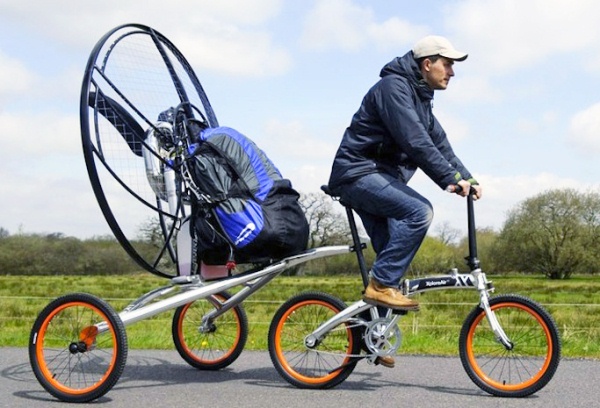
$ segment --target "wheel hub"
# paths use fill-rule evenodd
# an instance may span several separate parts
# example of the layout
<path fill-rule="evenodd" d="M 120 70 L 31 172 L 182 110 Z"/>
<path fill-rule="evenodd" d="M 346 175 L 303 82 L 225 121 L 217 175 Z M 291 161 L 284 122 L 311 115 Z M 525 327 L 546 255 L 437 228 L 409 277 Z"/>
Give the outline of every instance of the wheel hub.
<path fill-rule="evenodd" d="M 86 342 L 72 342 L 69 346 L 69 352 L 72 354 L 83 353 L 87 351 L 87 347 L 85 343 Z"/>

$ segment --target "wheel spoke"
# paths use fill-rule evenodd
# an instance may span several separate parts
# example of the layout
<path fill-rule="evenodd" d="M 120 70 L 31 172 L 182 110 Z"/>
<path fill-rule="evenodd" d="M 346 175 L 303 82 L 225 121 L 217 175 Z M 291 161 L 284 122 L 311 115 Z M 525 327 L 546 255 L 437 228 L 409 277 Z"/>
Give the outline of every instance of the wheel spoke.
<path fill-rule="evenodd" d="M 560 342 L 556 325 L 548 313 L 535 302 L 518 295 L 502 295 L 491 299 L 490 305 L 500 325 L 513 344 L 513 348 L 508 350 L 497 340 L 488 323 L 485 313 L 482 309 L 475 309 L 467 318 L 461 332 L 460 343 L 461 360 L 468 374 L 475 383 L 486 391 L 498 396 L 525 396 L 537 392 L 549 382 L 557 368 L 560 357 Z"/>
<path fill-rule="evenodd" d="M 321 293 L 309 293 L 300 295 L 291 299 L 280 308 L 273 319 L 269 332 L 269 351 L 273 362 L 277 370 L 287 381 L 296 386 L 304 388 L 326 388 L 334 386 L 343 381 L 352 371 L 356 364 L 355 356 L 359 353 L 360 347 L 358 336 L 358 330 L 348 322 L 341 322 L 318 340 L 314 346 L 307 348 L 304 339 L 323 323 L 345 308 L 344 303 L 329 295 Z"/>
<path fill-rule="evenodd" d="M 57 299 L 49 304 L 37 318 L 32 330 L 29 349 L 30 361 L 35 375 L 42 386 L 55 397 L 68 402 L 85 402 L 93 400 L 103 395 L 111 389 L 120 377 L 125 364 L 127 353 L 127 346 L 125 329 L 119 317 L 107 303 L 91 295 L 85 294 L 70 294 Z M 94 324 L 102 323 L 107 329 L 99 335 Z M 93 334 L 93 338 L 86 337 Z"/>
<path fill-rule="evenodd" d="M 204 317 L 220 305 L 222 301 L 231 298 L 228 293 L 224 292 L 217 295 L 212 299 L 200 299 L 177 309 L 173 320 L 172 333 L 175 345 L 182 358 L 191 365 L 199 369 L 212 370 L 221 369 L 233 363 L 242 352 L 246 342 L 248 333 L 248 324 L 246 315 L 241 305 L 234 307 L 203 327 Z"/>

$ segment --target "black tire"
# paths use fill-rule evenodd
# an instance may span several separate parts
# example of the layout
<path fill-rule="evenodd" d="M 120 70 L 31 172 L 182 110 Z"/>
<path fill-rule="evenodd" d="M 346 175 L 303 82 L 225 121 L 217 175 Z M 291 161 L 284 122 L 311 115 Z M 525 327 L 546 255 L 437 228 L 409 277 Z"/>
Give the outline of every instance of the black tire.
<path fill-rule="evenodd" d="M 39 382 L 50 394 L 65 402 L 89 402 L 106 394 L 116 383 L 120 377 L 126 364 L 127 352 L 127 339 L 124 325 L 115 310 L 104 301 L 92 295 L 83 293 L 74 293 L 58 298 L 46 306 L 36 319 L 31 332 L 29 344 L 29 356 L 32 369 Z M 97 331 L 100 323 L 106 330 Z"/>
<path fill-rule="evenodd" d="M 329 332 L 327 336 L 319 341 L 316 347 L 308 348 L 304 342 L 305 337 L 311 333 L 320 325 L 346 307 L 345 303 L 335 297 L 325 293 L 315 292 L 309 292 L 295 296 L 284 303 L 277 311 L 270 325 L 268 340 L 268 347 L 271 359 L 279 374 L 289 383 L 299 388 L 316 389 L 322 389 L 334 387 L 344 381 L 353 371 L 358 361 L 361 348 L 360 332 L 357 327 L 353 327 L 348 323 L 343 323 Z"/>
<path fill-rule="evenodd" d="M 515 347 L 509 350 L 497 341 L 487 321 L 485 311 L 480 307 L 475 308 L 466 318 L 461 331 L 459 343 L 460 357 L 464 368 L 473 382 L 483 390 L 493 395 L 503 397 L 523 397 L 533 394 L 543 388 L 551 380 L 559 365 L 561 350 L 561 344 L 557 327 L 552 317 L 541 305 L 525 297 L 517 295 L 501 295 L 490 298 L 490 305 L 504 331 Z"/>
<path fill-rule="evenodd" d="M 229 310 L 210 323 L 211 327 L 203 333 L 201 329 L 203 317 L 210 311 L 220 307 L 221 302 L 232 297 L 226 291 L 215 295 L 189 303 L 176 309 L 172 326 L 172 334 L 174 343 L 178 352 L 187 363 L 200 370 L 218 370 L 230 365 L 239 357 L 245 346 L 248 334 L 248 320 L 242 305 L 238 305 Z"/>

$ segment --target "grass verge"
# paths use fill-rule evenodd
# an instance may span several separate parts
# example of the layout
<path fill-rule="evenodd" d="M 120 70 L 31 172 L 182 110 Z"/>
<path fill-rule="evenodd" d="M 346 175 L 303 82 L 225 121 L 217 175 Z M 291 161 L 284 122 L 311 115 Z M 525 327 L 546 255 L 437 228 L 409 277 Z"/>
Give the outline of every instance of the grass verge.
<path fill-rule="evenodd" d="M 0 279 L 0 346 L 26 347 L 28 343 L 29 332 L 37 315 L 50 300 L 65 294 L 75 292 L 87 292 L 103 298 L 119 311 L 143 294 L 169 282 L 147 274 L 122 276 L 54 276 L 50 277 L 4 276 Z M 600 277 L 578 277 L 564 281 L 550 281 L 541 277 L 517 276 L 492 277 L 497 293 L 519 293 L 540 302 L 552 314 L 560 329 L 563 345 L 563 357 L 600 359 L 600 329 L 597 324 L 600 310 Z M 476 292 L 469 290 L 431 292 L 418 296 L 422 306 L 420 313 L 412 313 L 402 318 L 400 324 L 403 340 L 399 353 L 418 354 L 458 355 L 457 345 L 460 329 L 465 318 L 478 301 Z M 247 349 L 266 350 L 267 334 L 271 318 L 279 306 L 287 299 L 297 293 L 308 290 L 317 290 L 334 294 L 348 303 L 361 297 L 361 280 L 356 276 L 314 277 L 281 277 L 277 278 L 247 300 L 244 304 L 250 327 Z M 169 311 L 127 327 L 129 347 L 140 349 L 167 349 L 174 348 L 171 338 L 171 321 L 174 311 Z"/>

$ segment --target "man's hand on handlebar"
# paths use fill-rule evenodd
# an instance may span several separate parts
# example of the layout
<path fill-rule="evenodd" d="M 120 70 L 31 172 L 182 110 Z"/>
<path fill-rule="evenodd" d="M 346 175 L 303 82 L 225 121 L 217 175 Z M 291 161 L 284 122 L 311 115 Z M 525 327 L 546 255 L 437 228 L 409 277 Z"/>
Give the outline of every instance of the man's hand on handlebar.
<path fill-rule="evenodd" d="M 475 201 L 476 200 L 482 198 L 482 189 L 480 185 L 472 185 L 466 180 L 461 180 L 455 185 L 451 185 L 447 187 L 446 191 L 457 194 L 461 196 L 465 197 L 471 193 Z"/>
<path fill-rule="evenodd" d="M 482 196 L 482 188 L 481 186 L 477 184 L 478 185 L 471 185 L 472 193 L 474 200 L 477 200 L 481 198 Z"/>

